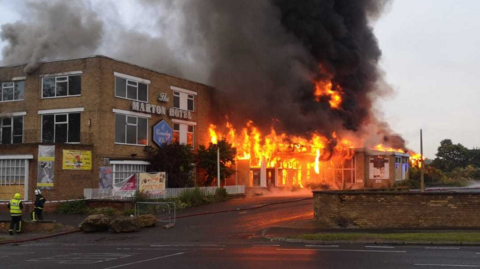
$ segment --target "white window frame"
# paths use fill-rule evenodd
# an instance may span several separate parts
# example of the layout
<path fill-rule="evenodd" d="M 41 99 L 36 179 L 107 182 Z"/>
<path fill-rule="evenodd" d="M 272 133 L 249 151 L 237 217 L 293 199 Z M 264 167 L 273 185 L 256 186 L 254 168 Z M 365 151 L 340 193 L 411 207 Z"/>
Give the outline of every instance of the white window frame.
<path fill-rule="evenodd" d="M 148 80 L 128 75 L 120 73 L 114 72 L 115 83 L 114 84 L 114 89 L 115 97 L 118 98 L 128 100 L 141 102 L 148 103 L 149 99 L 150 85 L 150 80 Z M 126 80 L 125 97 L 119 96 L 118 96 L 116 91 L 117 87 L 116 85 L 117 80 L 115 79 L 118 77 Z M 146 101 L 142 100 L 139 100 L 139 88 L 138 83 L 142 83 L 147 85 L 147 99 Z M 136 88 L 136 99 L 128 98 L 128 86 L 131 86 Z M 129 84 L 129 83 L 133 83 L 134 84 Z"/>
<path fill-rule="evenodd" d="M 341 167 L 338 167 L 334 166 L 334 178 L 336 181 L 336 173 L 337 171 L 341 171 L 342 179 L 342 183 L 350 184 L 354 184 L 357 183 L 356 167 L 357 163 L 356 161 L 356 157 L 355 156 L 350 159 L 345 161 L 350 161 L 352 165 L 351 166 L 350 168 L 345 168 L 345 164 L 343 163 Z M 346 183 L 345 181 L 344 172 L 346 171 L 350 171 L 353 178 L 351 183 Z"/>
<path fill-rule="evenodd" d="M 11 80 L 13 81 L 1 82 L 0 83 L 0 103 L 14 102 L 23 101 L 25 100 L 25 86 L 24 84 L 24 89 L 23 98 L 21 99 L 15 99 L 15 84 L 18 82 L 24 81 L 26 79 L 20 80 L 15 80 L 15 78 Z M 4 84 L 8 84 L 9 83 L 13 83 L 13 86 L 4 87 L 7 88 L 12 88 L 13 92 L 13 95 L 14 99 L 12 100 L 3 100 L 3 94 Z"/>
<path fill-rule="evenodd" d="M 173 127 L 173 132 L 176 133 L 174 132 L 178 133 L 178 143 L 182 144 L 188 145 L 188 135 L 189 133 L 193 133 L 192 145 L 192 149 L 195 149 L 195 137 L 196 139 L 195 131 L 196 127 L 195 129 L 196 124 L 195 122 L 191 122 L 178 120 L 171 120 L 174 122 Z M 185 125 L 186 127 L 186 132 L 185 137 L 186 141 L 183 143 L 182 142 L 182 125 Z M 189 126 L 193 128 L 193 132 L 189 132 L 188 130 Z M 175 130 L 175 126 L 178 125 L 178 130 Z"/>
<path fill-rule="evenodd" d="M 180 109 L 181 97 L 180 93 L 175 91 L 173 93 L 173 107 L 179 109 Z M 178 106 L 179 107 L 175 106 L 175 98 L 178 97 Z"/>
<path fill-rule="evenodd" d="M 15 136 L 14 133 L 14 118 L 22 117 L 22 142 L 16 144 L 23 144 L 25 140 L 24 132 L 25 132 L 24 128 L 25 124 L 25 118 L 23 113 L 11 113 L 13 114 L 9 117 L 11 120 L 11 127 L 10 125 L 11 131 L 11 143 L 9 144 L 14 144 L 13 141 Z M 0 114 L 0 144 L 2 144 L 2 140 L 3 124 L 3 119 L 7 117 L 2 117 L 2 114 Z"/>
<path fill-rule="evenodd" d="M 149 146 L 149 118 L 151 118 L 151 116 L 144 115 L 140 113 L 136 113 L 132 112 L 128 113 L 122 113 L 122 110 L 113 109 L 115 119 L 114 119 L 116 122 L 116 116 L 117 114 L 121 114 L 126 116 L 125 129 L 125 143 L 123 143 L 115 141 L 116 139 L 116 135 L 115 130 L 116 132 L 116 126 L 114 126 L 114 143 L 118 145 L 138 146 L 143 147 Z M 143 118 L 147 120 L 147 128 L 146 132 L 147 134 L 146 141 L 147 139 L 147 143 L 146 145 L 140 144 L 134 144 L 126 143 L 127 139 L 127 126 L 136 126 L 136 132 L 137 142 L 138 140 L 138 118 Z M 128 117 L 132 118 L 136 118 L 136 123 L 135 125 L 131 124 L 128 123 Z"/>
<path fill-rule="evenodd" d="M 48 75 L 42 76 L 41 99 L 65 98 L 72 97 L 80 97 L 81 93 L 77 95 L 69 95 L 69 77 L 74 76 L 79 76 L 81 82 L 81 71 L 80 73 L 74 72 L 70 72 L 72 73 L 68 73 L 53 75 Z M 55 96 L 45 97 L 44 94 L 44 79 L 46 79 L 47 78 L 54 78 L 55 80 L 55 88 L 54 90 Z M 58 80 L 63 80 L 61 79 L 66 79 L 67 85 L 67 95 L 65 96 L 56 96 L 57 90 L 56 92 Z M 81 85 L 80 86 L 80 92 L 82 92 Z M 64 81 L 59 81 L 62 82 L 66 82 Z"/>
<path fill-rule="evenodd" d="M 195 110 L 195 96 L 196 94 L 187 93 L 180 91 L 173 90 L 173 99 L 177 98 L 179 99 L 178 106 L 179 107 L 175 106 L 175 101 L 173 101 L 173 107 L 179 109 L 187 111 L 194 112 Z M 188 103 L 191 99 L 193 104 L 192 110 L 188 108 Z M 186 107 L 184 108 L 180 107 L 182 106 L 182 100 L 185 101 Z"/>
<path fill-rule="evenodd" d="M 187 95 L 187 110 L 193 112 L 195 111 L 195 100 L 194 95 Z M 192 103 L 192 108 L 191 111 L 188 107 L 188 103 L 191 99 Z"/>
<path fill-rule="evenodd" d="M 67 115 L 67 123 L 66 121 L 67 127 L 67 139 L 68 141 L 69 128 L 70 128 L 69 123 L 69 115 L 72 114 L 80 114 L 80 141 L 78 142 L 71 142 L 67 141 L 63 144 L 80 144 L 81 142 L 81 112 L 79 111 L 64 112 L 58 113 L 43 113 L 43 111 L 37 111 L 39 112 L 37 113 L 41 115 L 41 140 L 43 144 L 43 116 L 46 115 L 53 115 L 54 117 L 54 125 L 53 142 L 54 144 L 58 142 L 55 141 L 56 129 L 57 122 L 56 119 L 57 115 Z M 62 122 L 58 124 L 66 124 Z M 58 110 L 56 111 L 60 111 L 62 110 Z M 83 110 L 84 109 L 80 110 L 83 111 Z"/>
<path fill-rule="evenodd" d="M 147 172 L 146 171 L 147 167 L 150 163 L 149 162 L 141 161 L 130 161 L 127 160 L 123 161 L 112 161 L 109 163 L 113 166 L 112 170 L 113 178 L 113 184 L 117 184 L 123 182 L 130 176 L 135 173 Z M 121 174 L 119 173 L 126 174 L 126 176 L 125 177 L 121 176 L 121 177 L 117 175 Z M 121 166 L 124 169 L 120 169 Z M 122 180 L 117 180 L 117 178 Z"/>

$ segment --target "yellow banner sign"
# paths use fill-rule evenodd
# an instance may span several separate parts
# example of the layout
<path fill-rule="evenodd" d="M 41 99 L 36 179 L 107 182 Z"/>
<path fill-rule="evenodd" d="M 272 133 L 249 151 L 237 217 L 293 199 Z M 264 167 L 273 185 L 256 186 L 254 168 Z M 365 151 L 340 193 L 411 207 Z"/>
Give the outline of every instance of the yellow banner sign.
<path fill-rule="evenodd" d="M 91 151 L 75 150 L 63 150 L 63 170 L 92 170 L 92 155 Z"/>

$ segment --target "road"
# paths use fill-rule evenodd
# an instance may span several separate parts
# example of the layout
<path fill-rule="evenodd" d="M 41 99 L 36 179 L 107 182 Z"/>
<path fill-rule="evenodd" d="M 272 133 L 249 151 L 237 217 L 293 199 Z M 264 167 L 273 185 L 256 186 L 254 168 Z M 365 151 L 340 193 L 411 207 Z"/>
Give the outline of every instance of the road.
<path fill-rule="evenodd" d="M 175 228 L 166 230 L 159 227 L 142 230 L 133 234 L 115 234 L 109 233 L 87 234 L 79 233 L 22 244 L 0 246 L 0 268 L 87 268 L 91 269 L 138 268 L 365 268 L 480 268 L 480 248 L 476 247 L 421 246 L 333 245 L 312 246 L 308 245 L 271 242 L 262 238 L 261 234 L 264 229 L 286 222 L 312 218 L 312 199 L 260 207 L 262 205 L 296 199 L 296 197 L 283 198 L 269 197 L 237 200 L 190 209 L 180 212 L 179 217 L 207 212 L 247 207 L 257 208 L 250 210 L 182 218 L 178 219 Z"/>

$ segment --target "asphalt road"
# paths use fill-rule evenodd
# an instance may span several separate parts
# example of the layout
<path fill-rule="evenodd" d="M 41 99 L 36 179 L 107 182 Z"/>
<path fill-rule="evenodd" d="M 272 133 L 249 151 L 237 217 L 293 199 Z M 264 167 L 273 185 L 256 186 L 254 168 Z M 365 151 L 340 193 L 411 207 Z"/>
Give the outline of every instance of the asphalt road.
<path fill-rule="evenodd" d="M 134 234 L 117 234 L 109 233 L 87 234 L 79 233 L 28 243 L 0 246 L 0 268 L 90 268 L 220 268 L 463 268 L 480 268 L 480 247 L 457 247 L 439 246 L 431 247 L 409 246 L 347 245 L 334 245 L 312 246 L 301 244 L 278 243 L 265 240 L 261 235 L 264 229 L 286 222 L 312 218 L 312 199 L 266 206 L 262 205 L 296 199 L 296 197 L 282 198 L 261 198 L 233 200 L 224 203 L 216 204 L 180 211 L 175 228 L 166 230 L 159 227 L 144 229 Z M 228 210 L 248 207 L 255 208 L 250 210 L 190 217 L 181 217 L 215 211 Z"/>

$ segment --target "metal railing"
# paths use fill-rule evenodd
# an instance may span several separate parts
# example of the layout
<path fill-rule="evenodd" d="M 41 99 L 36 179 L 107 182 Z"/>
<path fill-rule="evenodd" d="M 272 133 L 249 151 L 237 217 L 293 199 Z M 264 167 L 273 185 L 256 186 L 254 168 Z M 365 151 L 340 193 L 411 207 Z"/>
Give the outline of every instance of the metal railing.
<path fill-rule="evenodd" d="M 137 202 L 135 205 L 135 216 L 137 217 L 141 215 L 146 215 L 150 214 L 155 216 L 157 222 L 164 223 L 164 228 L 169 228 L 174 227 L 176 219 L 176 208 L 175 203 L 171 202 Z"/>
<path fill-rule="evenodd" d="M 85 199 L 97 199 L 124 200 L 133 199 L 135 192 L 133 191 L 124 191 L 126 192 L 118 191 L 116 192 L 112 189 L 102 189 L 84 188 L 84 195 Z M 164 193 L 150 196 L 151 199 L 155 199 L 176 198 L 180 196 L 183 192 L 196 189 L 194 188 L 167 188 Z M 225 186 L 227 193 L 231 195 L 241 194 L 245 194 L 245 186 L 241 185 L 234 186 Z M 214 195 L 218 187 L 196 187 L 208 195 Z"/>

